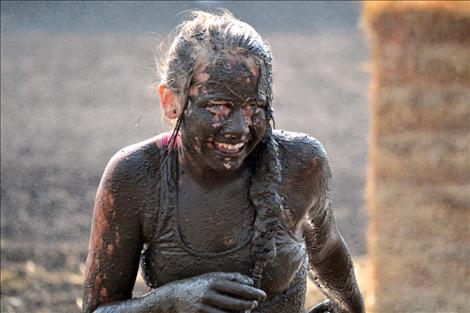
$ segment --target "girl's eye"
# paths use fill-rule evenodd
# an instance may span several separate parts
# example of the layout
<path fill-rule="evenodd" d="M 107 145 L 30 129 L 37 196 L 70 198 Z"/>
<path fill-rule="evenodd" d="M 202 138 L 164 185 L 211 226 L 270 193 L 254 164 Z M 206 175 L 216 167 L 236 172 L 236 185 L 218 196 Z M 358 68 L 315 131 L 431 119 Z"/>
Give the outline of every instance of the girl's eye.
<path fill-rule="evenodd" d="M 245 115 L 251 115 L 255 112 L 256 108 L 256 105 L 253 103 L 249 103 L 251 104 L 244 105 L 242 110 Z"/>
<path fill-rule="evenodd" d="M 218 105 L 214 105 L 210 106 L 210 109 L 214 111 L 220 111 L 224 109 L 224 105 L 220 104 L 216 104 Z"/>
<path fill-rule="evenodd" d="M 258 113 L 264 109 L 264 103 L 262 102 L 254 102 L 244 106 L 243 111 L 248 114 Z"/>
<path fill-rule="evenodd" d="M 229 111 L 229 104 L 224 102 L 213 102 L 215 103 L 210 103 L 207 107 L 208 110 L 212 113 L 216 114 L 225 113 Z"/>

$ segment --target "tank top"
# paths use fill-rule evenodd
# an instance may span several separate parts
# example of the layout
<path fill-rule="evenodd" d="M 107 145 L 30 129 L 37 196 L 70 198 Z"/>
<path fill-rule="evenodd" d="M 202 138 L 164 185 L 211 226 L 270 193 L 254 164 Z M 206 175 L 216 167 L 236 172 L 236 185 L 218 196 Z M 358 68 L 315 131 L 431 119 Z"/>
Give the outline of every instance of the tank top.
<path fill-rule="evenodd" d="M 153 289 L 171 282 L 211 272 L 237 272 L 250 276 L 254 264 L 251 254 L 250 237 L 234 248 L 220 252 L 207 252 L 195 251 L 183 241 L 178 223 L 177 200 L 178 162 L 177 149 L 171 149 L 157 176 L 157 191 L 158 195 L 156 206 L 156 223 L 153 229 L 152 236 L 144 245 L 141 258 L 144 280 Z M 277 250 L 277 255 L 274 261 L 265 267 L 260 287 L 268 294 L 268 299 L 260 303 L 259 307 L 251 312 L 268 313 L 303 313 L 305 300 L 307 265 L 307 261 L 304 242 L 296 237 L 281 219 L 278 232 L 275 237 Z M 161 148 L 160 158 L 168 141 L 166 137 L 161 138 Z"/>

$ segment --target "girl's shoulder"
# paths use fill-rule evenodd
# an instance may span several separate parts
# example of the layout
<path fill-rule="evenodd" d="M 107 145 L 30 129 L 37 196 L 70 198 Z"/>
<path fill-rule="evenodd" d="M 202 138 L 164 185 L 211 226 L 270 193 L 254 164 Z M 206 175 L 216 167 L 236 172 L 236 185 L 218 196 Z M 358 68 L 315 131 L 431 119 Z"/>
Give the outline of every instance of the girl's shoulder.
<path fill-rule="evenodd" d="M 140 142 L 122 148 L 111 158 L 117 161 L 124 160 L 129 160 L 140 161 L 148 159 L 159 160 L 156 157 L 165 151 L 170 141 L 171 136 L 171 132 L 165 132 Z"/>
<path fill-rule="evenodd" d="M 283 161 L 297 160 L 301 163 L 306 164 L 307 161 L 319 160 L 328 162 L 328 159 L 326 151 L 323 145 L 319 140 L 308 134 L 281 130 L 275 130 L 273 133 L 275 139 L 278 144 L 281 155 L 284 160 Z"/>
<path fill-rule="evenodd" d="M 148 139 L 122 148 L 113 155 L 107 165 L 105 171 L 105 175 L 117 176 L 130 178 L 141 172 L 148 172 L 149 169 L 158 167 L 163 154 L 168 144 L 170 133 L 163 133 Z"/>
<path fill-rule="evenodd" d="M 286 197 L 287 204 L 293 211 L 293 216 L 297 221 L 303 218 L 308 210 L 320 195 L 322 182 L 328 181 L 331 176 L 330 166 L 326 152 L 320 141 L 310 135 L 302 133 L 282 131 L 275 131 L 274 136 L 279 148 L 280 161 L 282 169 L 282 180 L 281 187 Z"/>

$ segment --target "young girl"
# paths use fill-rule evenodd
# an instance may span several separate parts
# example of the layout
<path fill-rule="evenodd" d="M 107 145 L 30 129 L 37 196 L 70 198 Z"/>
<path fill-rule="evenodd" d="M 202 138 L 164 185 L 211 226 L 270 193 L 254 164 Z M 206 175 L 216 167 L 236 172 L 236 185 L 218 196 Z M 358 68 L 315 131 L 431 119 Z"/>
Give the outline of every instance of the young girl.
<path fill-rule="evenodd" d="M 311 269 L 314 280 L 329 299 L 307 312 L 364 312 L 361 296 L 355 280 L 352 262 L 346 246 L 335 225 L 329 192 L 331 176 L 327 156 L 320 142 L 305 134 L 272 130 L 272 60 L 270 48 L 253 28 L 224 11 L 219 14 L 193 11 L 192 18 L 180 25 L 178 34 L 169 49 L 158 89 L 162 111 L 175 127 L 173 131 L 123 149 L 113 157 L 106 168 L 97 193 L 87 262 L 83 312 L 183 312 L 233 312 L 304 313 L 307 269 Z M 140 261 L 150 292 L 142 297 L 131 298 Z"/>

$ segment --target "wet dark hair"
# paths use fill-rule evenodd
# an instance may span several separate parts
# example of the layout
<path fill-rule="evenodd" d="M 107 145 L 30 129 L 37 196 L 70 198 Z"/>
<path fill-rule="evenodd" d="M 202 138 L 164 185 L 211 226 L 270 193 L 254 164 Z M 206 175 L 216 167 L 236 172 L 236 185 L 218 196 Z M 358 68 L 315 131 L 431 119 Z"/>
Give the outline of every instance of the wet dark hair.
<path fill-rule="evenodd" d="M 274 138 L 271 123 L 274 124 L 272 106 L 272 56 L 269 46 L 251 26 L 237 19 L 228 10 L 220 10 L 214 13 L 199 11 L 193 11 L 188 14 L 189 18 L 177 27 L 175 31 L 176 35 L 167 53 L 166 57 L 159 66 L 161 82 L 177 94 L 182 105 L 180 117 L 176 121 L 168 146 L 168 150 L 164 154 L 162 165 L 170 154 L 169 150 L 174 144 L 184 116 L 184 112 L 188 104 L 189 90 L 192 84 L 193 76 L 212 56 L 239 56 L 243 59 L 252 58 L 258 68 L 258 98 L 265 100 L 267 131 L 265 136 L 253 152 L 256 160 L 255 165 L 255 172 L 250 184 L 249 197 L 256 211 L 256 216 L 252 241 L 253 270 L 252 276 L 258 286 L 260 282 L 265 265 L 276 257 L 276 248 L 274 240 L 282 213 L 282 202 L 278 192 L 281 179 L 281 175 L 278 146 Z"/>

